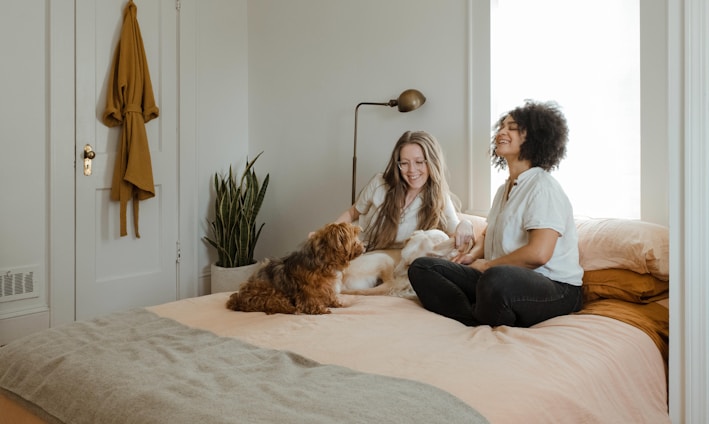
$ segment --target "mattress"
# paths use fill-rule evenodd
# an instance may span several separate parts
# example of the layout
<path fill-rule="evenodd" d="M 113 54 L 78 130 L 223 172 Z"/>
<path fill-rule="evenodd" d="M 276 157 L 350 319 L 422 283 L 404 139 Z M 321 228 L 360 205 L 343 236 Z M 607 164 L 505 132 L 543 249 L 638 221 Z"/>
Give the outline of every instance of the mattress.
<path fill-rule="evenodd" d="M 293 315 L 234 312 L 224 308 L 229 292 L 187 299 L 147 308 L 151 312 L 192 329 L 203 330 L 224 339 L 237 340 L 251 346 L 294 354 L 319 364 L 339 367 L 356 372 L 424 384 L 453 396 L 492 423 L 538 422 L 543 423 L 668 423 L 666 366 L 660 347 L 646 330 L 618 319 L 591 313 L 575 314 L 551 319 L 529 328 L 477 326 L 469 327 L 425 310 L 416 300 L 387 296 L 341 296 L 345 306 L 325 315 Z M 3 413 L 0 422 L 40 422 L 8 390 L 3 390 L 0 403 Z M 393 406 L 401 404 L 403 399 L 395 392 L 384 392 L 381 396 Z M 224 422 L 250 422 L 248 418 L 224 417 Z M 293 413 L 291 422 L 306 422 Z M 364 422 L 353 416 L 350 422 Z"/>

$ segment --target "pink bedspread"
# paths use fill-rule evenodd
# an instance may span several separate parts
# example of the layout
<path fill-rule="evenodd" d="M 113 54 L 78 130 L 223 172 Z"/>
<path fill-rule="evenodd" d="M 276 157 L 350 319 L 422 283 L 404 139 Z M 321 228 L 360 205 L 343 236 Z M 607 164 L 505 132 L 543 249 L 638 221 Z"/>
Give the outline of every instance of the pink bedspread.
<path fill-rule="evenodd" d="M 595 315 L 573 315 L 554 318 L 529 329 L 483 326 L 472 328 L 426 311 L 417 302 L 402 298 L 382 296 L 341 296 L 347 306 L 322 316 L 246 313 L 227 310 L 224 305 L 230 293 L 217 294 L 178 301 L 149 308 L 160 315 L 172 318 L 186 325 L 209 330 L 221 336 L 235 337 L 259 346 L 293 351 L 320 362 L 346 366 L 356 370 L 421 381 L 448 391 L 475 408 L 493 423 L 668 423 L 666 381 L 663 358 L 653 341 L 642 330 L 614 319 Z"/>

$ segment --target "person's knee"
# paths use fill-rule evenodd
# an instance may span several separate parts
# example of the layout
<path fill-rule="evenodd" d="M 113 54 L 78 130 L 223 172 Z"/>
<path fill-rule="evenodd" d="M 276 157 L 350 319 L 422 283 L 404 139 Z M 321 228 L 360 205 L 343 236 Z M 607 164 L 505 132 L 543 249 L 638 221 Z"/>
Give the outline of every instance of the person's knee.
<path fill-rule="evenodd" d="M 508 291 L 508 287 L 510 283 L 515 284 L 510 277 L 509 267 L 505 266 L 498 266 L 496 267 L 492 267 L 485 271 L 479 280 L 477 286 L 477 295 L 479 300 L 491 304 L 498 304 L 505 303 L 505 298 Z"/>
<path fill-rule="evenodd" d="M 476 293 L 477 301 L 483 305 L 498 305 L 504 303 L 504 292 L 496 280 L 481 278 L 477 284 Z"/>
<path fill-rule="evenodd" d="M 421 258 L 416 258 L 409 266 L 407 272 L 408 277 L 409 281 L 413 281 L 418 280 L 418 278 L 421 274 L 426 272 L 427 267 L 420 260 Z"/>
<path fill-rule="evenodd" d="M 407 270 L 407 273 L 410 280 L 413 275 L 415 278 L 416 274 L 420 271 L 421 265 L 418 261 L 418 259 L 415 259 L 409 266 Z"/>
<path fill-rule="evenodd" d="M 407 271 L 407 275 L 412 288 L 416 291 L 427 285 L 432 279 L 432 274 L 435 273 L 433 266 L 435 265 L 435 261 L 430 260 L 434 258 L 426 257 L 422 257 L 414 260 L 410 265 Z"/>
<path fill-rule="evenodd" d="M 424 268 L 429 267 L 436 263 L 438 258 L 430 257 L 426 256 L 422 256 L 422 257 L 417 258 L 411 263 L 410 268 L 414 266 L 418 267 L 422 267 Z"/>
<path fill-rule="evenodd" d="M 409 266 L 407 272 L 410 280 L 413 274 L 414 278 L 416 276 L 423 272 L 427 272 L 430 268 L 432 264 L 431 265 L 430 257 L 421 257 L 415 259 Z"/>
<path fill-rule="evenodd" d="M 506 279 L 509 275 L 513 274 L 517 267 L 509 265 L 501 265 L 497 266 L 491 267 L 485 271 L 484 276 L 489 279 L 495 280 L 499 280 Z"/>

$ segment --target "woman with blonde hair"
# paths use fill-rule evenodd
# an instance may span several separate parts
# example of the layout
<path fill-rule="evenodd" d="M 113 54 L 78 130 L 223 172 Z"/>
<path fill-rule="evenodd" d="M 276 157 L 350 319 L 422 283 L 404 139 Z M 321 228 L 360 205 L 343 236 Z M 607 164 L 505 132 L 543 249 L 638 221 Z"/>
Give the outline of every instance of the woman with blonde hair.
<path fill-rule="evenodd" d="M 367 244 L 367 250 L 401 247 L 404 241 L 416 230 L 438 229 L 456 237 L 456 247 L 467 245 L 473 237 L 473 227 L 471 222 L 459 219 L 446 178 L 447 170 L 441 148 L 435 137 L 426 131 L 406 131 L 396 143 L 384 172 L 376 174 L 361 191 L 355 204 L 338 217 L 336 222 L 353 222 L 358 220 L 364 231 L 364 238 Z"/>

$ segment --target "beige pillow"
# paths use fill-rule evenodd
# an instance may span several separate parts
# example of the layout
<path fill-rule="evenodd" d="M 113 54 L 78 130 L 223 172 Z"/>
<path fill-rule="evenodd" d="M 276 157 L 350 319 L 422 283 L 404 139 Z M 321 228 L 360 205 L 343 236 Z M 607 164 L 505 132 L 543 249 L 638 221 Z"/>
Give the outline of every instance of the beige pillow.
<path fill-rule="evenodd" d="M 580 263 L 584 270 L 588 271 L 613 268 L 629 270 L 641 274 L 650 274 L 661 281 L 669 281 L 669 228 L 660 225 L 638 220 L 609 218 L 607 219 L 580 219 L 576 220 L 579 242 Z"/>

